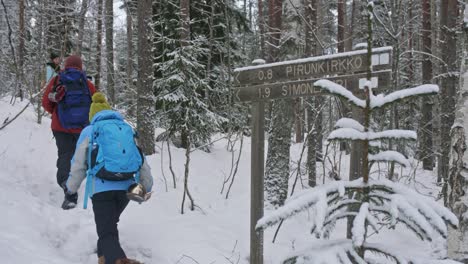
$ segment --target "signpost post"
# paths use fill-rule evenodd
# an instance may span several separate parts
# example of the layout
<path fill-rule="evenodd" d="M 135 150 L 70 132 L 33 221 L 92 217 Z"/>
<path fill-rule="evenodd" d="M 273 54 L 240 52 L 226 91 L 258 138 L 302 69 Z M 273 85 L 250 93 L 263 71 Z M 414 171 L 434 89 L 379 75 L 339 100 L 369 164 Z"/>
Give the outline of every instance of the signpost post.
<path fill-rule="evenodd" d="M 264 139 L 264 101 L 268 100 L 284 98 L 323 95 L 328 93 L 313 85 L 317 79 L 327 79 L 337 83 L 350 90 L 355 91 L 362 87 L 367 79 L 364 73 L 368 68 L 366 57 L 368 50 L 359 50 L 326 56 L 321 56 L 289 61 L 251 66 L 235 69 L 234 88 L 235 99 L 239 101 L 252 101 L 252 133 L 251 156 L 251 195 L 250 240 L 250 264 L 263 264 L 263 231 L 256 231 L 255 226 L 259 219 L 263 217 L 264 203 Z M 391 83 L 392 47 L 383 47 L 372 49 L 372 85 L 379 88 L 389 87 Z M 356 156 L 350 158 L 356 161 Z"/>

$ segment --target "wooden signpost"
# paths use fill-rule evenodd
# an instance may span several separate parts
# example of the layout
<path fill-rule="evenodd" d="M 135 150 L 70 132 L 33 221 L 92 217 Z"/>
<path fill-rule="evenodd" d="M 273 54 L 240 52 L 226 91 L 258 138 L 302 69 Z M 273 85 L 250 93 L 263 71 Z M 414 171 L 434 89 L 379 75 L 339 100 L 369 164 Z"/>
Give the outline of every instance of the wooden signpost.
<path fill-rule="evenodd" d="M 320 88 L 313 85 L 315 81 L 319 80 L 319 78 L 303 80 L 284 82 L 270 83 L 250 86 L 246 87 L 235 88 L 234 92 L 236 100 L 241 101 L 255 101 L 273 99 L 294 97 L 307 96 L 323 95 L 328 93 Z M 366 79 L 366 73 L 362 73 L 360 74 L 335 76 L 321 79 L 328 79 L 351 90 L 358 88 L 360 88 Z M 389 87 L 391 83 L 391 71 L 387 70 L 373 73 L 373 78 L 377 81 L 379 89 Z"/>
<path fill-rule="evenodd" d="M 252 101 L 252 133 L 251 156 L 251 201 L 250 244 L 250 264 L 263 264 L 263 231 L 256 231 L 255 226 L 259 219 L 263 217 L 264 205 L 264 129 L 264 101 L 268 100 L 295 97 L 323 95 L 328 93 L 312 85 L 317 79 L 327 79 L 335 82 L 352 91 L 356 91 L 363 86 L 365 78 L 364 72 L 368 69 L 366 57 L 368 50 L 359 50 L 326 56 L 321 56 L 291 61 L 257 65 L 235 69 L 234 74 L 234 91 L 235 99 L 239 101 Z M 372 85 L 379 88 L 387 88 L 391 85 L 392 50 L 391 46 L 372 49 Z"/>

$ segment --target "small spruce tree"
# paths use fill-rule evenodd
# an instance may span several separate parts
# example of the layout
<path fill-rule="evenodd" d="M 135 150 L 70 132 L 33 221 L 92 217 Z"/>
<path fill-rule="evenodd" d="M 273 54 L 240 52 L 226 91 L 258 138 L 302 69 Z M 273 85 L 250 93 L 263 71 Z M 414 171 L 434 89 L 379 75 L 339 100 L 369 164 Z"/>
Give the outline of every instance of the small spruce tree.
<path fill-rule="evenodd" d="M 396 151 L 381 149 L 384 144 L 373 144 L 388 140 L 416 140 L 415 131 L 397 129 L 380 131 L 373 131 L 370 127 L 374 111 L 409 98 L 437 93 L 439 90 L 438 86 L 427 84 L 386 94 L 373 95 L 371 81 L 364 85 L 365 100 L 358 98 L 350 91 L 339 85 L 327 80 L 318 80 L 313 85 L 322 88 L 324 92 L 342 97 L 363 110 L 364 125 L 353 119 L 344 118 L 337 121 L 335 130 L 330 133 L 327 140 L 358 140 L 363 142 L 363 177 L 353 181 L 336 181 L 312 189 L 306 193 L 292 198 L 283 206 L 260 219 L 257 224 L 257 229 L 267 228 L 308 209 L 314 209 L 311 229 L 317 238 L 328 238 L 339 220 L 352 217 L 351 228 L 351 239 L 336 239 L 317 242 L 300 251 L 295 252 L 285 259 L 283 263 L 299 263 L 303 264 L 322 263 L 384 263 L 385 259 L 388 263 L 428 263 L 429 260 L 420 260 L 413 256 L 405 256 L 388 248 L 385 244 L 367 242 L 369 226 L 377 234 L 380 226 L 393 230 L 397 224 L 402 224 L 424 241 L 430 241 L 440 236 L 447 238 L 447 225 L 456 228 L 459 220 L 452 212 L 435 201 L 423 196 L 401 184 L 386 180 L 374 180 L 369 177 L 370 168 L 376 161 L 394 162 L 408 167 L 409 162 L 404 155 Z M 369 66 L 368 79 L 370 81 L 372 47 L 372 14 L 373 2 L 369 0 L 368 7 L 368 62 Z M 374 255 L 386 256 L 384 260 L 375 261 Z"/>

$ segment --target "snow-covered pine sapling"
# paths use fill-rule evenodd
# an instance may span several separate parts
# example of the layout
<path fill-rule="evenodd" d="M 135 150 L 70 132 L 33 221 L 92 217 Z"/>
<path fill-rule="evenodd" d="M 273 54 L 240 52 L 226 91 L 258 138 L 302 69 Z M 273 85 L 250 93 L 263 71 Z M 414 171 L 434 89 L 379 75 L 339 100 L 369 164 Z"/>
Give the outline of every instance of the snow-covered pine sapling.
<path fill-rule="evenodd" d="M 393 229 L 398 224 L 404 225 L 423 241 L 430 241 L 439 236 L 447 238 L 447 225 L 457 228 L 458 224 L 458 219 L 452 212 L 435 201 L 419 194 L 401 184 L 386 180 L 375 180 L 369 178 L 370 167 L 373 162 L 386 161 L 395 162 L 407 167 L 409 163 L 404 155 L 396 151 L 379 149 L 376 153 L 368 153 L 370 142 L 393 139 L 400 140 L 416 140 L 416 132 L 408 130 L 394 130 L 374 131 L 370 130 L 369 126 L 373 110 L 387 106 L 409 98 L 437 93 L 440 89 L 435 85 L 423 85 L 413 88 L 400 90 L 386 95 L 382 94 L 376 95 L 372 93 L 370 80 L 365 86 L 365 100 L 359 98 L 342 86 L 327 80 L 320 80 L 313 83 L 328 93 L 344 98 L 354 105 L 362 109 L 364 114 L 364 125 L 353 119 L 340 119 L 336 124 L 336 129 L 330 133 L 328 140 L 358 140 L 364 143 L 363 172 L 363 178 L 356 180 L 331 182 L 304 192 L 288 200 L 285 205 L 276 210 L 269 213 L 257 222 L 257 229 L 264 229 L 306 210 L 313 209 L 311 224 L 311 231 L 318 238 L 328 238 L 338 221 L 349 217 L 353 218 L 351 231 L 352 239 L 342 239 L 322 241 L 316 241 L 304 249 L 293 253 L 285 259 L 284 263 L 388 263 L 430 263 L 413 256 L 405 256 L 393 251 L 387 245 L 367 242 L 369 226 L 377 234 L 381 228 Z M 386 258 L 376 260 L 377 255 Z M 372 44 L 369 39 L 368 44 Z"/>

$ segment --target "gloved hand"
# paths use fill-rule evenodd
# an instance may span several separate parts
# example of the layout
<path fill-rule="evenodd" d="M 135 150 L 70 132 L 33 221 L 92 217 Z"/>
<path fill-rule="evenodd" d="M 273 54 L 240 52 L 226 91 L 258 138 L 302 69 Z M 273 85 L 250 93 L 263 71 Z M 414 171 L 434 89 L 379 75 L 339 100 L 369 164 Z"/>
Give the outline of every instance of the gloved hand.
<path fill-rule="evenodd" d="M 60 102 L 63 98 L 65 94 L 65 87 L 62 85 L 60 85 L 56 87 L 55 92 L 50 92 L 48 96 L 49 100 L 53 102 Z"/>
<path fill-rule="evenodd" d="M 147 193 L 146 193 L 144 197 L 144 201 L 148 201 L 150 199 L 153 192 L 152 191 Z"/>

